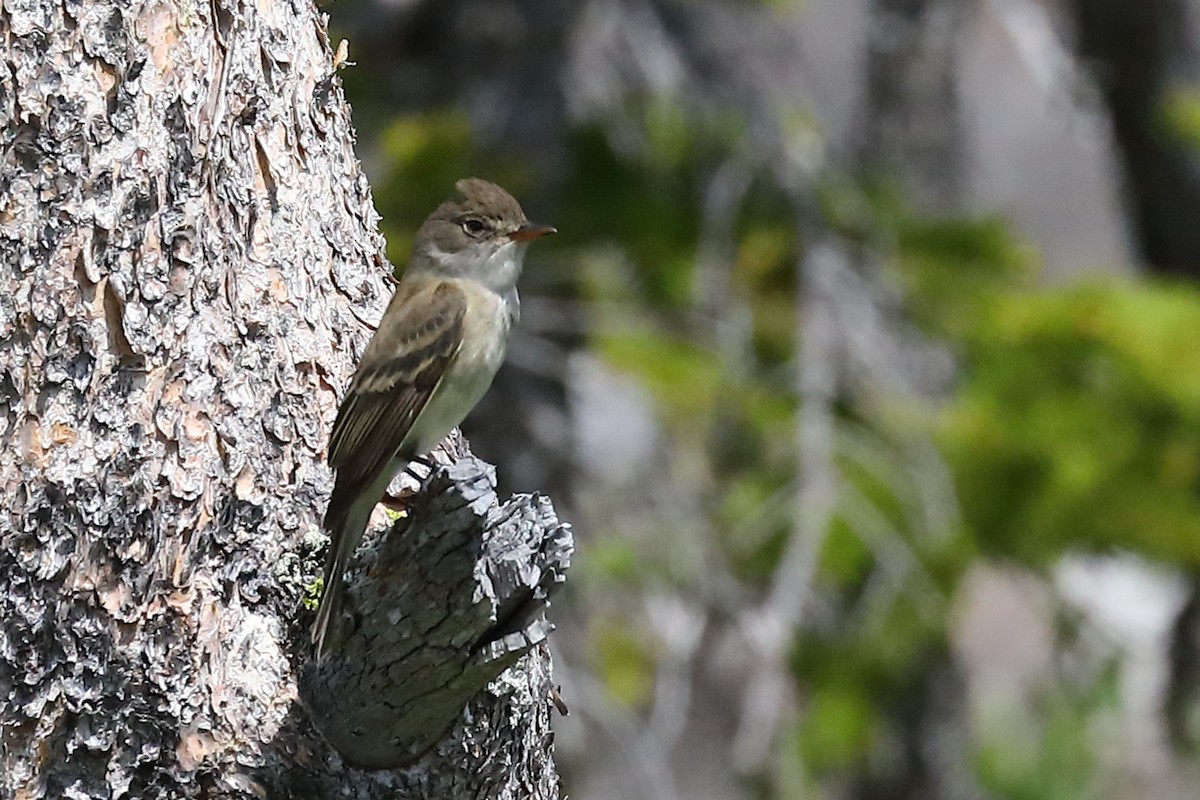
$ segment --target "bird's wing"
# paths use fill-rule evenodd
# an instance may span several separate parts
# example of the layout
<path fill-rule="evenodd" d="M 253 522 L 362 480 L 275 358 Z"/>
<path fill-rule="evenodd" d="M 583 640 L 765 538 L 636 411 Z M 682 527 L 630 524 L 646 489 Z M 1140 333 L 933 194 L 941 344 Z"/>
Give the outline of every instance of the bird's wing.
<path fill-rule="evenodd" d="M 401 283 L 362 359 L 339 410 L 331 436 L 328 453 L 329 464 L 337 470 L 337 484 L 344 498 L 351 500 L 361 491 L 372 484 L 404 445 L 408 433 L 433 394 L 460 346 L 468 298 L 453 282 L 442 281 Z"/>

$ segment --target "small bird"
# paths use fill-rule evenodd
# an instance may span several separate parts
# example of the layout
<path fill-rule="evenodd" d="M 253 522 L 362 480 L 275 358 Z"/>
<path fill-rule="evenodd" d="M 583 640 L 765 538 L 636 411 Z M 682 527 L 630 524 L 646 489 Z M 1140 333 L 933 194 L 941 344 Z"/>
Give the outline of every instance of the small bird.
<path fill-rule="evenodd" d="M 409 263 L 352 379 L 337 415 L 328 446 L 328 461 L 337 476 L 323 524 L 333 537 L 324 572 L 324 590 L 311 635 L 318 659 L 324 654 L 329 624 L 340 612 L 344 571 L 367 526 L 371 512 L 399 470 L 437 446 L 461 422 L 486 392 L 503 360 L 509 332 L 520 312 L 516 286 L 528 242 L 557 231 L 552 227 L 530 223 L 518 202 L 500 186 L 477 178 L 466 178 L 455 183 L 461 198 L 443 203 L 425 220 L 417 234 Z"/>

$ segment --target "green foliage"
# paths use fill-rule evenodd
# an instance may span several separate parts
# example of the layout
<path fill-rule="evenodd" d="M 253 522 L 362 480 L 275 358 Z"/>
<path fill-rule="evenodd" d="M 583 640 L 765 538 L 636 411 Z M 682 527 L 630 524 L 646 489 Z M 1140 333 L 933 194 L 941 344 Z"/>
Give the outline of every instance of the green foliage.
<path fill-rule="evenodd" d="M 591 639 L 594 666 L 610 695 L 619 702 L 631 707 L 642 707 L 652 699 L 655 662 L 654 656 L 632 627 L 615 619 L 595 622 Z"/>
<path fill-rule="evenodd" d="M 319 606 L 320 598 L 323 592 L 324 584 L 324 578 L 318 577 L 317 579 L 303 587 L 301 602 L 305 609 L 315 612 Z"/>
<path fill-rule="evenodd" d="M 1049 687 L 1040 693 L 1038 705 L 1041 712 L 1033 735 L 1014 737 L 1013 730 L 1029 724 L 1002 718 L 998 727 L 984 731 L 978 755 L 978 771 L 983 786 L 1001 800 L 1097 800 L 1112 796 L 1112 786 L 1107 786 L 1097 759 L 1096 725 L 1106 713 L 1117 711 L 1119 671 L 1111 664 L 1093 679 L 1077 686 L 1065 683 Z"/>
<path fill-rule="evenodd" d="M 870 753 L 888 749 L 889 743 L 903 737 L 903 728 L 923 711 L 912 704 L 925 695 L 924 685 L 938 674 L 935 667 L 945 659 L 944 616 L 925 613 L 916 597 L 901 597 L 871 625 L 843 628 L 836 632 L 811 633 L 798 640 L 793 655 L 793 669 L 807 688 L 808 705 L 799 723 L 800 756 L 808 768 L 818 775 L 830 772 L 870 773 Z"/>
<path fill-rule="evenodd" d="M 979 316 L 967 342 L 968 362 L 962 387 L 946 414 L 941 438 L 956 472 L 964 515 L 986 552 L 1046 564 L 1067 550 L 1133 550 L 1153 558 L 1192 565 L 1200 564 L 1200 436 L 1200 296 L 1189 287 L 1113 282 L 1054 291 L 1013 293 L 995 298 L 987 313 Z"/>
<path fill-rule="evenodd" d="M 799 744 L 803 758 L 817 772 L 850 769 L 867 751 L 876 717 L 867 697 L 858 687 L 841 683 L 831 683 L 820 686 L 809 700 L 800 728 Z"/>
<path fill-rule="evenodd" d="M 722 379 L 721 366 L 712 352 L 688 342 L 656 334 L 630 335 L 598 337 L 595 344 L 598 351 L 607 361 L 625 372 L 639 378 L 652 392 L 665 411 L 668 419 L 687 421 L 709 413 L 715 406 Z"/>
<path fill-rule="evenodd" d="M 820 565 L 822 577 L 832 585 L 848 591 L 855 591 L 863 585 L 876 565 L 874 554 L 852 530 L 843 518 L 835 517 L 831 524 L 821 555 Z"/>
<path fill-rule="evenodd" d="M 1165 94 L 1159 101 L 1157 127 L 1166 136 L 1192 148 L 1200 148 L 1200 92 L 1179 88 Z"/>
<path fill-rule="evenodd" d="M 1040 565 L 1051 563 L 1067 551 L 1131 550 L 1152 558 L 1191 565 L 1200 563 L 1200 436 L 1200 295 L 1190 286 L 1116 280 L 1059 288 L 1034 288 L 1027 251 L 996 221 L 911 220 L 880 192 L 872 200 L 896 244 L 895 273 L 904 290 L 910 315 L 955 350 L 962 364 L 960 384 L 944 408 L 938 438 L 953 470 L 967 532 L 985 553 Z M 877 506 L 894 519 L 877 487 L 860 479 L 856 482 L 875 497 Z"/>
<path fill-rule="evenodd" d="M 575 568 L 581 572 L 580 580 L 602 582 L 610 585 L 635 584 L 642 576 L 638 561 L 638 554 L 629 542 L 617 539 L 601 539 L 588 549 L 586 556 L 581 556 Z"/>
<path fill-rule="evenodd" d="M 400 267 L 406 262 L 418 227 L 425 216 L 445 198 L 456 180 L 472 172 L 472 142 L 466 119 L 455 112 L 435 112 L 395 118 L 387 127 L 380 138 L 380 155 L 384 165 L 383 175 L 375 180 L 376 203 L 384 212 L 381 226 L 387 241 L 389 258 Z"/>
<path fill-rule="evenodd" d="M 912 216 L 900 201 L 885 191 L 878 191 L 870 196 L 880 222 L 889 232 L 894 254 L 891 270 L 904 292 L 907 313 L 932 335 L 953 343 L 971 334 L 978 319 L 996 298 L 1021 287 L 1032 285 L 1035 276 L 1033 252 L 1012 236 L 1006 222 L 997 218 L 935 218 Z"/>
<path fill-rule="evenodd" d="M 771 484 L 764 470 L 745 469 L 729 480 L 722 493 L 715 516 L 722 545 L 736 577 L 753 585 L 767 585 L 791 533 L 792 508 L 795 490 L 791 481 L 781 487 Z"/>
<path fill-rule="evenodd" d="M 769 198 L 766 207 L 757 207 L 752 197 L 740 232 L 733 281 L 752 312 L 754 354 L 764 371 L 788 365 L 794 349 L 796 316 L 794 285 L 798 246 L 794 223 L 788 217 L 777 198 Z"/>
<path fill-rule="evenodd" d="M 569 140 L 574 168 L 563 195 L 571 200 L 562 210 L 561 230 L 570 230 L 577 240 L 598 244 L 608 241 L 619 242 L 638 266 L 636 276 L 639 292 L 651 307 L 683 307 L 689 297 L 699 216 L 694 181 L 688 171 L 669 169 L 677 155 L 658 165 L 644 154 L 636 158 L 623 158 L 613 150 L 602 131 L 594 127 L 576 131 Z M 659 150 L 680 146 L 671 142 L 679 133 L 673 130 L 660 133 Z"/>

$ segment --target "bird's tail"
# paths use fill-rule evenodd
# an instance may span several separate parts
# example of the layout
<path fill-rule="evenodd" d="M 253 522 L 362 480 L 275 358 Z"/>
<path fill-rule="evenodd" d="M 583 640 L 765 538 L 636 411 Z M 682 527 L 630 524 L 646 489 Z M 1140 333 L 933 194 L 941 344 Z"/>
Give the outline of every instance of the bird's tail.
<path fill-rule="evenodd" d="M 325 518 L 324 525 L 330 531 L 332 539 L 325 564 L 323 590 L 311 636 L 317 659 L 321 658 L 325 652 L 326 640 L 331 622 L 340 616 L 344 590 L 343 576 L 350 558 L 362 536 L 369 518 L 371 507 L 367 508 L 365 514 L 359 509 L 337 505 L 331 502 L 331 507 Z"/>

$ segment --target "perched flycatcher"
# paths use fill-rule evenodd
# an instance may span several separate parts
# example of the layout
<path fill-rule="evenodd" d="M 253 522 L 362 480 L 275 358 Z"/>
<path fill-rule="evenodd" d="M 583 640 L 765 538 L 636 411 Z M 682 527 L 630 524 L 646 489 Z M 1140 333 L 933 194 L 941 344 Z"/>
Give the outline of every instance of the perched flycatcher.
<path fill-rule="evenodd" d="M 444 202 L 425 221 L 418 231 L 409 263 L 353 377 L 334 424 L 327 457 L 337 476 L 323 525 L 333 536 L 325 569 L 324 590 L 311 636 L 320 657 L 330 621 L 339 616 L 344 570 L 365 529 L 373 509 L 400 468 L 436 447 L 465 417 L 486 392 L 504 357 L 509 331 L 519 312 L 516 284 L 528 242 L 556 231 L 553 227 L 531 224 L 516 200 L 499 186 L 473 177 L 456 182 L 461 199 Z"/>

